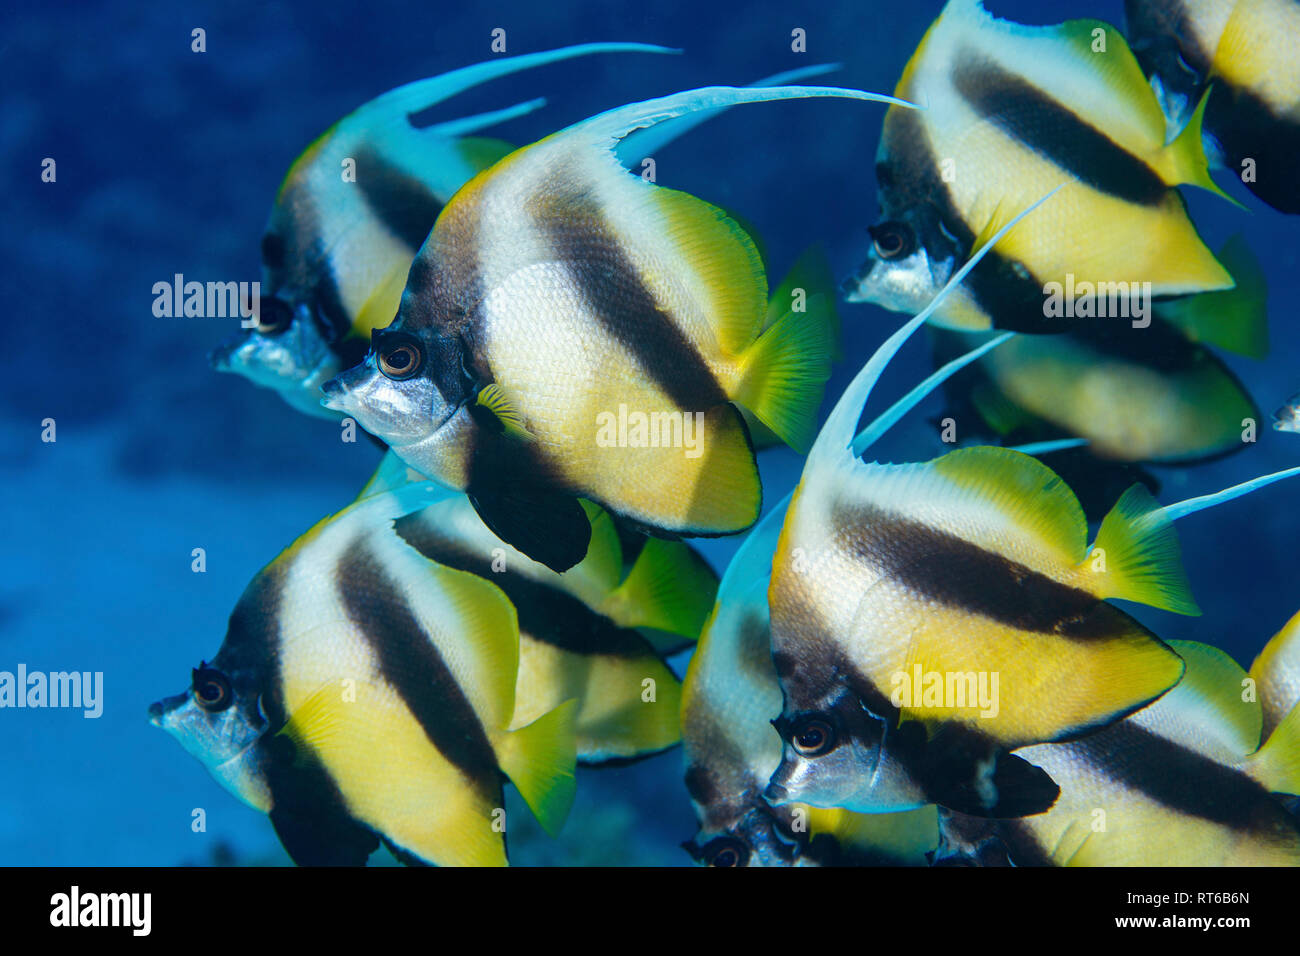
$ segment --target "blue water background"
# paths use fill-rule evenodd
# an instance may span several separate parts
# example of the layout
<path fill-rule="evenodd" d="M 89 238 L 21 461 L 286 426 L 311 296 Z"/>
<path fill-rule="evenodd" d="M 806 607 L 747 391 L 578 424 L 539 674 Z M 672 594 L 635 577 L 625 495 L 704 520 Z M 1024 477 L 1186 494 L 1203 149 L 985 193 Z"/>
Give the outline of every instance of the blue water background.
<path fill-rule="evenodd" d="M 0 30 L 0 165 L 4 189 L 0 294 L 9 315 L 0 398 L 0 536 L 0 669 L 103 671 L 105 714 L 93 721 L 74 711 L 0 710 L 0 864 L 161 864 L 285 860 L 267 820 L 233 799 L 144 716 L 149 702 L 187 687 L 190 668 L 219 648 L 230 609 L 254 573 L 319 518 L 349 502 L 379 459 L 371 445 L 341 443 L 337 424 L 304 418 L 266 391 L 208 369 L 206 352 L 231 332 L 230 320 L 152 317 L 152 286 L 178 272 L 197 280 L 256 280 L 259 240 L 274 191 L 294 157 L 338 117 L 392 86 L 488 58 L 491 29 L 505 27 L 511 55 L 586 41 L 635 40 L 684 47 L 684 56 L 595 56 L 502 79 L 442 105 L 437 115 L 452 118 L 547 95 L 548 108 L 492 131 L 521 145 L 607 107 L 706 84 L 745 84 L 779 70 L 834 60 L 845 65 L 828 83 L 889 92 L 940 2 L 722 3 L 693 0 L 471 4 L 370 2 L 363 4 L 221 2 L 7 7 Z M 877 212 L 872 167 L 884 107 L 840 100 L 743 106 L 704 125 L 657 156 L 657 180 L 735 210 L 758 228 L 778 274 L 812 241 L 824 242 L 839 276 L 856 267 Z M 1133 613 L 1163 636 L 1217 642 L 1244 664 L 1297 608 L 1298 484 L 1189 519 L 1178 528 L 1203 617 L 1186 619 L 1137 607 Z M 516 861 L 687 863 L 677 844 L 695 829 L 682 784 L 679 750 L 631 768 L 582 774 L 580 803 L 561 841 L 519 839 Z M 1269 275 L 1274 349 L 1267 362 L 1227 358 L 1268 413 L 1300 385 L 1300 353 L 1294 332 L 1299 222 L 1272 212 L 1236 186 L 1250 212 L 1189 192 L 1192 214 L 1211 247 L 1244 230 Z M 1266 431 L 1248 452 L 1191 470 L 1161 469 L 1167 502 L 1300 462 L 1300 438 Z M 845 352 L 824 408 L 901 317 L 867 306 L 844 306 Z M 939 409 L 933 402 L 906 419 L 877 449 L 881 460 L 920 460 L 944 450 L 926 419 Z M 991 3 L 996 12 L 1035 23 L 1087 15 L 1120 22 L 1120 2 L 1025 2 Z M 930 369 L 919 340 L 888 371 L 880 395 L 897 395 Z M 763 456 L 768 502 L 777 501 L 798 477 L 797 456 L 776 450 Z M 726 539 L 700 545 L 720 570 L 737 544 Z M 57 159 L 58 183 L 40 182 L 41 159 Z M 808 53 L 790 52 L 792 28 L 807 30 Z M 207 573 L 191 573 L 191 549 L 206 548 Z M 192 28 L 207 30 L 207 53 L 190 52 Z M 39 440 L 44 418 L 57 420 L 57 443 Z M 191 832 L 192 809 L 206 809 L 207 832 Z"/>

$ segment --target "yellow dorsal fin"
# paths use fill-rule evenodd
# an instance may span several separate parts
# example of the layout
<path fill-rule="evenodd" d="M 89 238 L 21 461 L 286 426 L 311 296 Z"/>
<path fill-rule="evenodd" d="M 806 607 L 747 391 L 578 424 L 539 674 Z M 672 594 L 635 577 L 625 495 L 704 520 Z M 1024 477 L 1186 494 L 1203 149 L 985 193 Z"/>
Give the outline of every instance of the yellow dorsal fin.
<path fill-rule="evenodd" d="M 1100 596 L 1133 601 L 1181 614 L 1197 615 L 1201 613 L 1191 593 L 1191 586 L 1182 563 L 1177 535 L 1172 522 L 1162 507 L 1142 485 L 1134 485 L 1127 490 L 1103 520 L 1088 561 L 1097 585 L 1092 590 Z"/>
<path fill-rule="evenodd" d="M 501 424 L 508 434 L 524 440 L 533 440 L 534 436 L 528 430 L 520 413 L 499 384 L 491 383 L 483 388 L 478 394 L 475 403 L 488 409 Z"/>
<path fill-rule="evenodd" d="M 1018 527 L 1035 538 L 1043 547 L 1069 564 L 1075 564 L 1085 556 L 1087 525 L 1083 510 L 1073 491 L 1055 472 L 1035 458 L 1010 449 L 986 446 L 954 450 L 931 463 L 934 470 L 959 488 L 978 496 L 1010 519 Z"/>
<path fill-rule="evenodd" d="M 682 191 L 655 186 L 651 195 L 663 221 L 662 226 L 680 262 L 694 274 L 707 299 L 702 305 L 723 352 L 737 356 L 750 346 L 759 335 L 766 312 L 767 282 L 761 257 L 751 235 L 720 208 Z M 610 174 L 626 175 L 619 167 Z"/>

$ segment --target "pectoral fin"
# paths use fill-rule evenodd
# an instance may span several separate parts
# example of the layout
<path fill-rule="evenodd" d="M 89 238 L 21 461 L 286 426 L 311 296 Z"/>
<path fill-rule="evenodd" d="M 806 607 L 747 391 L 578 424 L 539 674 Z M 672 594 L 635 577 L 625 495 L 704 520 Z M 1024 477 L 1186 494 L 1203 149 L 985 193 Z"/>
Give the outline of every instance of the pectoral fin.
<path fill-rule="evenodd" d="M 502 540 L 524 554 L 557 572 L 564 572 L 585 559 L 591 538 L 591 526 L 586 512 L 577 499 L 567 495 L 518 483 L 494 485 L 490 488 L 470 490 L 468 494 L 471 503 L 488 528 Z"/>

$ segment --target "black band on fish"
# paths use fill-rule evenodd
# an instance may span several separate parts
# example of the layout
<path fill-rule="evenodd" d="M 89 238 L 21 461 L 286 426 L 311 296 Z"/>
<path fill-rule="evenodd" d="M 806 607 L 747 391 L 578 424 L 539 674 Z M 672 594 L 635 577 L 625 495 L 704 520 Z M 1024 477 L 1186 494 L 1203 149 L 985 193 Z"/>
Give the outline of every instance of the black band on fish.
<path fill-rule="evenodd" d="M 442 209 L 443 205 L 424 182 L 391 163 L 375 148 L 362 148 L 356 155 L 357 185 L 366 204 L 389 231 L 411 249 L 418 250 L 423 244 Z"/>
<path fill-rule="evenodd" d="M 477 784 L 500 779 L 495 753 L 479 718 L 439 652 L 376 557 L 360 539 L 346 549 L 335 570 L 334 578 L 340 600 L 354 625 L 373 650 L 384 680 L 394 688 L 438 751 Z"/>
<path fill-rule="evenodd" d="M 955 88 L 972 108 L 1016 140 L 1033 149 L 1082 182 L 1102 192 L 1140 205 L 1158 205 L 1168 193 L 1168 186 L 1147 165 L 1039 89 L 971 49 L 960 52 L 951 77 Z"/>

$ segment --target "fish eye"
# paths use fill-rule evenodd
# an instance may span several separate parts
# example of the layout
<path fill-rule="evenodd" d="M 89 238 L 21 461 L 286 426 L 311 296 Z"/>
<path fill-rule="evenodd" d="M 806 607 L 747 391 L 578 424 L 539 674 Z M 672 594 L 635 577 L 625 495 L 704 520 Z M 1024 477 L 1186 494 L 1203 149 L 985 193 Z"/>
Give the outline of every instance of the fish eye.
<path fill-rule="evenodd" d="M 412 378 L 420 371 L 423 359 L 421 347 L 414 339 L 408 336 L 390 336 L 380 340 L 376 349 L 379 366 L 384 375 L 393 380 L 400 381 Z"/>
<path fill-rule="evenodd" d="M 895 221 L 888 221 L 868 228 L 873 240 L 874 251 L 884 260 L 893 260 L 905 257 L 914 250 L 914 236 L 910 227 L 903 223 Z"/>
<path fill-rule="evenodd" d="M 719 837 L 708 844 L 704 849 L 702 855 L 709 867 L 738 867 L 746 864 L 749 856 L 749 849 L 740 841 L 731 837 Z"/>
<path fill-rule="evenodd" d="M 195 702 L 207 712 L 218 712 L 229 707 L 233 701 L 233 697 L 230 682 L 224 673 L 208 666 L 206 662 L 202 662 L 200 666 L 192 671 L 192 691 Z"/>
<path fill-rule="evenodd" d="M 289 304 L 277 297 L 273 296 L 260 301 L 257 332 L 269 336 L 278 336 L 288 329 L 292 321 L 293 312 Z"/>
<path fill-rule="evenodd" d="M 802 721 L 793 728 L 790 738 L 792 746 L 801 756 L 808 757 L 821 756 L 834 748 L 836 737 L 834 729 L 829 723 L 818 718 L 809 718 Z"/>

